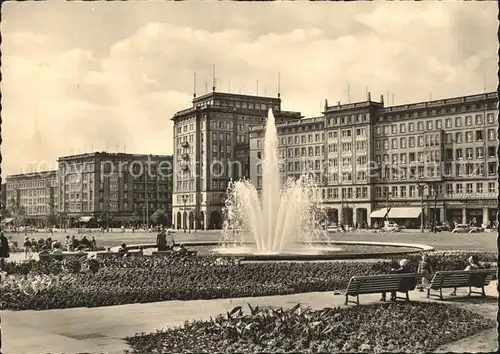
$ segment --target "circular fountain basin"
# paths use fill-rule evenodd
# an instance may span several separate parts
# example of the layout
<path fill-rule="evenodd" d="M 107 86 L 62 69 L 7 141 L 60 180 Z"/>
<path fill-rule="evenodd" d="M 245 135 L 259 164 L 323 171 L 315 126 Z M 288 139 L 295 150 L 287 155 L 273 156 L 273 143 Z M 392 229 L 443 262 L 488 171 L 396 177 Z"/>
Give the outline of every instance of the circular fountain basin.
<path fill-rule="evenodd" d="M 382 256 L 395 256 L 409 253 L 425 251 L 432 251 L 433 247 L 426 245 L 396 243 L 376 242 L 338 241 L 332 241 L 328 242 L 320 242 L 306 243 L 298 242 L 296 245 L 290 246 L 278 253 L 264 252 L 258 252 L 254 244 L 244 243 L 246 244 L 220 246 L 212 249 L 213 252 L 221 256 L 225 256 L 238 257 L 244 260 L 253 261 L 310 261 L 333 260 L 364 259 L 379 258 Z M 402 250 L 392 250 L 388 252 L 347 253 L 343 251 L 342 245 L 359 245 L 371 247 L 384 247 L 399 248 Z"/>
<path fill-rule="evenodd" d="M 213 251 L 218 254 L 222 255 L 239 256 L 254 256 L 263 257 L 270 256 L 274 257 L 291 256 L 299 256 L 306 255 L 315 256 L 329 254 L 335 252 L 341 251 L 342 249 L 338 247 L 329 246 L 325 245 L 324 247 L 320 246 L 310 246 L 299 245 L 288 247 L 279 252 L 259 252 L 255 247 L 249 246 L 229 246 L 214 248 Z"/>

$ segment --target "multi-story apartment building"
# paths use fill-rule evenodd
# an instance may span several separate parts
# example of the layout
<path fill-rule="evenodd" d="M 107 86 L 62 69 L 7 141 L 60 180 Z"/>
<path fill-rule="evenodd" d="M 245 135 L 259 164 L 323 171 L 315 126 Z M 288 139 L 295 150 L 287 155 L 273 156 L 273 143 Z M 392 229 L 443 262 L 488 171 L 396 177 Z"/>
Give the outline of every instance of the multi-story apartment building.
<path fill-rule="evenodd" d="M 116 153 L 96 152 L 62 157 L 58 158 L 59 182 L 59 194 L 60 202 L 58 212 L 68 225 L 80 222 L 88 222 L 93 219 L 105 218 L 110 221 L 110 225 L 117 226 L 131 223 L 134 218 L 142 216 L 142 220 L 145 224 L 157 209 L 165 210 L 170 217 L 172 208 L 172 175 L 173 167 L 172 156 L 164 155 L 147 155 Z"/>
<path fill-rule="evenodd" d="M 374 207 L 380 210 L 389 200 L 389 204 L 413 209 L 413 213 L 418 214 L 423 204 L 428 220 L 461 222 L 466 223 L 472 221 L 479 224 L 489 224 L 491 220 L 496 220 L 498 187 L 497 178 L 498 157 L 496 152 L 498 147 L 497 133 L 498 123 L 497 109 L 498 99 L 496 92 L 476 95 L 390 107 L 380 110 L 375 125 L 374 141 L 375 145 L 375 162 L 383 167 L 377 173 L 375 184 Z"/>
<path fill-rule="evenodd" d="M 58 194 L 57 173 L 56 169 L 51 171 L 42 171 L 30 173 L 11 175 L 6 177 L 6 207 L 11 210 L 18 208 L 23 208 L 28 216 L 34 220 L 41 223 L 46 221 L 48 216 L 55 215 L 59 203 Z"/>
<path fill-rule="evenodd" d="M 330 107 L 326 101 L 323 116 L 314 118 L 307 118 L 300 121 L 277 125 L 279 140 L 279 155 L 286 161 L 282 165 L 282 180 L 292 177 L 298 178 L 303 172 L 313 173 L 318 184 L 322 189 L 322 196 L 324 207 L 330 220 L 347 224 L 360 224 L 368 222 L 371 209 L 372 180 L 370 172 L 373 149 L 371 142 L 373 133 L 372 128 L 378 110 L 383 107 L 383 103 L 372 101 L 368 94 L 367 101 L 344 105 L 339 102 L 335 105 Z M 262 148 L 264 140 L 264 125 L 258 127 L 254 127 L 251 132 L 250 150 L 251 180 L 261 189 L 261 170 Z"/>
<path fill-rule="evenodd" d="M 488 223 L 497 217 L 497 147 L 496 130 L 498 126 L 497 113 L 498 99 L 496 93 L 484 94 L 390 107 L 384 107 L 383 96 L 379 102 L 372 102 L 369 94 L 366 102 L 330 106 L 326 104 L 322 117 L 303 119 L 299 122 L 280 124 L 277 129 L 280 140 L 280 153 L 285 159 L 283 176 L 298 176 L 308 170 L 317 174 L 317 181 L 323 189 L 323 201 L 330 221 L 353 225 L 372 224 L 372 221 L 386 218 L 397 219 L 420 220 L 422 208 L 427 222 L 442 221 Z M 261 171 L 258 162 L 262 155 L 264 126 L 253 128 L 250 134 L 250 175 L 257 188 L 261 188 Z"/>
<path fill-rule="evenodd" d="M 201 229 L 218 228 L 222 226 L 222 215 L 227 186 L 231 178 L 236 179 L 250 177 L 249 146 L 248 132 L 251 125 L 260 124 L 267 118 L 268 109 L 273 109 L 277 122 L 296 121 L 303 117 L 299 112 L 282 111 L 281 106 L 281 98 L 277 98 L 215 92 L 193 98 L 192 107 L 178 112 L 173 116 L 174 128 L 174 174 L 173 217 L 174 223 L 178 228 Z"/>

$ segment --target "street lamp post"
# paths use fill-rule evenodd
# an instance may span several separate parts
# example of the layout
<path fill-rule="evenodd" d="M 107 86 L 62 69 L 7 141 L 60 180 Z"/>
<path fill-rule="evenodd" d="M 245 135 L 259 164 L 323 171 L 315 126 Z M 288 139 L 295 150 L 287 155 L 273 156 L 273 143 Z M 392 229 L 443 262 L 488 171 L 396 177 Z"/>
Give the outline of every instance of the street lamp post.
<path fill-rule="evenodd" d="M 110 212 L 110 202 L 108 199 L 106 202 L 106 214 L 107 212 L 106 219 L 106 224 L 107 232 L 109 232 L 109 228 Z"/>
<path fill-rule="evenodd" d="M 437 228 L 436 230 L 437 224 L 437 202 L 438 192 L 436 186 L 434 188 L 434 215 L 433 228 L 433 232 L 436 233 L 437 233 Z"/>
<path fill-rule="evenodd" d="M 142 205 L 142 224 L 145 225 L 146 225 L 146 210 L 145 212 L 146 208 L 145 205 Z M 147 232 L 147 227 L 146 230 Z"/>
<path fill-rule="evenodd" d="M 421 212 L 420 223 L 421 233 L 424 233 L 424 214 L 425 216 L 424 207 L 424 192 L 423 194 L 424 189 L 428 186 L 424 183 L 419 183 L 417 185 L 421 199 Z"/>
<path fill-rule="evenodd" d="M 187 210 L 186 206 L 189 196 L 187 195 L 182 195 L 182 200 L 184 207 L 183 209 L 185 214 L 182 215 L 186 215 L 186 218 L 183 217 L 184 229 L 184 233 L 186 233 L 188 219 L 187 214 Z M 189 229 L 189 234 L 190 232 L 190 227 Z"/>
<path fill-rule="evenodd" d="M 389 219 L 389 199 L 391 195 L 391 194 L 388 190 L 386 194 L 386 199 L 385 203 L 386 207 L 386 215 L 385 220 L 386 218 L 386 223 L 388 223 Z"/>

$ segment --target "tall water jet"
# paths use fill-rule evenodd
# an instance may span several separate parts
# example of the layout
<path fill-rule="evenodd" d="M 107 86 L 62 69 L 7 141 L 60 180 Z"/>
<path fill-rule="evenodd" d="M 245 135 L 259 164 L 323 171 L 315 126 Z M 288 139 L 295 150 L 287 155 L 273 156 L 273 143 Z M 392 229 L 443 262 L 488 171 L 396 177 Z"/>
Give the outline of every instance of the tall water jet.
<path fill-rule="evenodd" d="M 314 177 L 307 171 L 297 180 L 288 180 L 282 185 L 281 181 L 280 166 L 283 162 L 278 157 L 278 139 L 274 116 L 272 110 L 269 110 L 265 133 L 263 159 L 257 163 L 262 166 L 262 196 L 259 200 L 259 194 L 256 188 L 247 180 L 231 182 L 228 188 L 225 211 L 225 217 L 224 238 L 225 242 L 238 240 L 243 242 L 240 232 L 246 231 L 251 235 L 256 246 L 256 253 L 263 254 L 275 254 L 279 253 L 300 241 L 311 241 L 321 239 L 325 234 L 319 224 L 321 211 L 319 207 L 321 203 L 321 190 L 317 187 Z"/>

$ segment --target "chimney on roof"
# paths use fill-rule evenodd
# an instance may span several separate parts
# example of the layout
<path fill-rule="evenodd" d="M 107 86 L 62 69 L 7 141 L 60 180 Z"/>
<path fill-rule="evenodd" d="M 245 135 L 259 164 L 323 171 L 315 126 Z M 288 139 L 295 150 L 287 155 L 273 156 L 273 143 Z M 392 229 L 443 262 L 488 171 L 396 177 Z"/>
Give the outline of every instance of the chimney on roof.
<path fill-rule="evenodd" d="M 369 91 L 367 94 L 367 99 L 370 103 L 371 101 L 371 94 Z"/>
<path fill-rule="evenodd" d="M 325 101 L 324 110 L 326 111 L 328 108 L 328 101 L 325 97 Z"/>
<path fill-rule="evenodd" d="M 340 108 L 340 101 L 338 101 L 337 104 Z"/>
<path fill-rule="evenodd" d="M 280 98 L 280 74 L 278 71 L 278 76 L 277 91 L 277 97 Z"/>
<path fill-rule="evenodd" d="M 381 94 L 380 101 L 383 105 L 384 102 L 384 98 L 383 94 Z"/>

